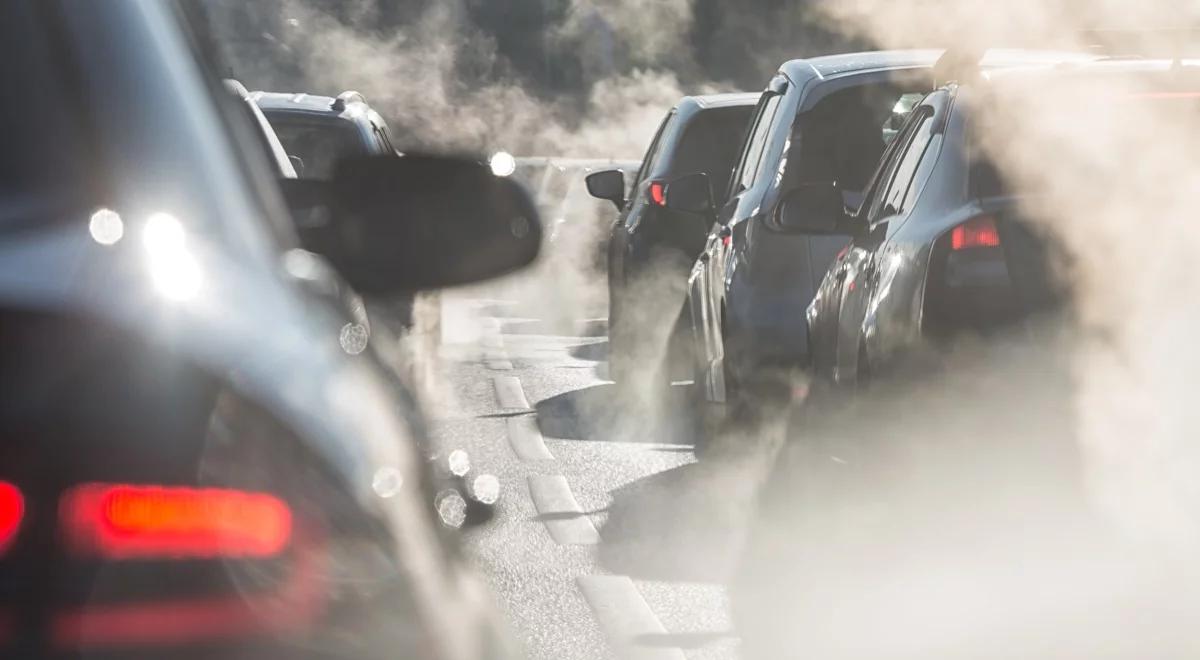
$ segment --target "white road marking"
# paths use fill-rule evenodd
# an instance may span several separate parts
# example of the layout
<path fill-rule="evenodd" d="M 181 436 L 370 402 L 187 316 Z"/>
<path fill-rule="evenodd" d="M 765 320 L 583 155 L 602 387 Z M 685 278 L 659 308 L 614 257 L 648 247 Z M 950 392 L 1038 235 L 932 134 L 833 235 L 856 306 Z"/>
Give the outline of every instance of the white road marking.
<path fill-rule="evenodd" d="M 530 410 L 530 405 L 523 391 L 520 380 L 514 376 L 493 376 L 493 383 L 496 400 L 501 409 L 511 409 Z"/>
<path fill-rule="evenodd" d="M 599 540 L 599 534 L 589 517 L 585 514 L 571 491 L 567 479 L 560 475 L 528 475 L 528 482 L 531 498 L 536 509 L 553 539 L 560 545 L 596 545 Z"/>
<path fill-rule="evenodd" d="M 507 434 L 511 446 L 519 458 L 524 461 L 553 460 L 554 458 L 547 447 L 537 424 L 535 416 L 530 415 L 520 415 L 522 416 L 509 417 L 506 421 Z"/>
<path fill-rule="evenodd" d="M 644 599 L 631 579 L 625 576 L 599 575 L 589 575 L 577 577 L 579 587 L 616 656 L 624 660 L 684 660 L 685 654 L 678 648 L 645 645 L 639 638 L 648 635 L 663 635 L 667 632 Z"/>

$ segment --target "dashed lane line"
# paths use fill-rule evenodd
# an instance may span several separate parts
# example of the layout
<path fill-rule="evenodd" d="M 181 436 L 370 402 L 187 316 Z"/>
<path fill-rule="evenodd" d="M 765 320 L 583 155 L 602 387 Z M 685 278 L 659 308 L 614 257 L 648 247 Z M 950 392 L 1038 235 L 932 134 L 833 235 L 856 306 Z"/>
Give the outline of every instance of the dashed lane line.
<path fill-rule="evenodd" d="M 650 645 L 647 638 L 663 637 L 668 633 L 653 612 L 631 579 L 625 576 L 605 575 L 585 575 L 577 578 L 578 586 L 617 657 L 623 660 L 684 660 L 686 655 L 678 648 Z"/>
<path fill-rule="evenodd" d="M 506 425 L 507 434 L 510 444 L 520 460 L 525 461 L 532 461 L 553 460 L 554 456 L 550 452 L 537 425 L 536 418 L 530 414 L 506 418 Z"/>
<path fill-rule="evenodd" d="M 596 545 L 599 540 L 599 534 L 589 517 L 585 514 L 572 493 L 567 479 L 560 475 L 528 475 L 528 482 L 531 498 L 539 515 L 553 539 L 560 545 Z"/>
<path fill-rule="evenodd" d="M 497 403 L 501 409 L 511 409 L 530 410 L 530 405 L 523 391 L 519 378 L 512 376 L 493 376 L 493 385 Z"/>

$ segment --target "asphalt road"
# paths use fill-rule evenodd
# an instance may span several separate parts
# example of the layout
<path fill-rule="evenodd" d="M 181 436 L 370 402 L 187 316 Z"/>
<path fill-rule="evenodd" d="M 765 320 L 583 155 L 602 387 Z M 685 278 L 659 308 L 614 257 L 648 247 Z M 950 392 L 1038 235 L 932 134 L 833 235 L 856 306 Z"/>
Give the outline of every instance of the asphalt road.
<path fill-rule="evenodd" d="M 737 556 L 755 479 L 761 459 L 744 458 L 696 463 L 691 450 L 695 419 L 684 384 L 663 389 L 652 406 L 644 396 L 633 402 L 605 377 L 607 342 L 601 304 L 577 313 L 581 318 L 543 319 L 529 313 L 535 301 L 505 298 L 498 287 L 443 295 L 441 364 L 432 404 L 434 439 L 445 451 L 457 448 L 468 450 L 474 469 L 498 475 L 502 486 L 497 516 L 485 526 L 465 531 L 468 548 L 495 592 L 529 658 L 554 660 L 612 658 L 717 660 L 738 657 L 739 640 L 730 618 L 726 583 Z"/>

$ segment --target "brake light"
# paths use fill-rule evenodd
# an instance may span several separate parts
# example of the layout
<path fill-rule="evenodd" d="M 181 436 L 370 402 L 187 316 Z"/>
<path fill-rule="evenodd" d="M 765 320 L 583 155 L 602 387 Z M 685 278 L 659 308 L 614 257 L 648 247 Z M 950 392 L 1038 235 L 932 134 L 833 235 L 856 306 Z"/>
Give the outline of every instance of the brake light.
<path fill-rule="evenodd" d="M 650 201 L 657 206 L 666 206 L 665 191 L 665 184 L 661 182 L 655 181 L 650 183 L 648 192 Z"/>
<path fill-rule="evenodd" d="M 1000 247 L 1000 239 L 993 216 L 985 215 L 974 218 L 954 228 L 951 234 L 951 246 L 953 250 L 960 250 L 973 248 Z"/>
<path fill-rule="evenodd" d="M 0 481 L 0 552 L 5 551 L 14 539 L 24 515 L 24 501 L 21 491 L 14 485 L 8 482 Z"/>
<path fill-rule="evenodd" d="M 248 557 L 269 557 L 278 554 L 288 545 L 292 532 L 292 514 L 287 504 L 273 495 L 225 489 L 202 489 L 174 487 L 99 484 L 84 484 L 63 495 L 60 512 L 62 528 L 70 546 L 76 553 L 115 559 L 158 557 L 175 558 Z"/>

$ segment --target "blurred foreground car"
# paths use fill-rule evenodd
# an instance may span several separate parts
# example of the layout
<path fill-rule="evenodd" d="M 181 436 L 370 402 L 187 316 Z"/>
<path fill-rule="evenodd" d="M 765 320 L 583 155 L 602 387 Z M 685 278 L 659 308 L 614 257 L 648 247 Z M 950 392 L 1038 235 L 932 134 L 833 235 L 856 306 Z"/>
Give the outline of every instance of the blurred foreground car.
<path fill-rule="evenodd" d="M 353 328 L 354 322 L 324 294 L 327 270 L 307 249 L 322 253 L 353 287 L 368 294 L 457 284 L 507 272 L 535 258 L 540 238 L 535 209 L 524 193 L 475 162 L 423 157 L 346 159 L 337 165 L 329 182 L 277 179 L 251 123 L 210 70 L 193 5 L 144 0 L 114 3 L 14 0 L 0 8 L 0 80 L 40 110 L 8 103 L 0 111 L 6 146 L 0 157 L 0 348 L 4 353 L 0 462 L 0 656 L 19 658 L 475 658 L 505 656 L 506 644 L 486 595 L 464 564 L 449 528 L 463 521 L 462 495 L 436 491 L 417 448 L 425 429 L 409 391 L 394 386 L 375 346 Z M 296 235 L 280 186 L 293 208 L 321 209 L 336 221 L 320 233 Z M 406 239 L 414 230 L 427 235 L 418 248 Z"/>
<path fill-rule="evenodd" d="M 705 173 L 719 196 L 723 194 L 757 99 L 757 94 L 721 94 L 683 98 L 665 117 L 647 151 L 630 188 L 619 170 L 600 171 L 587 176 L 588 189 L 594 197 L 611 201 L 620 210 L 608 241 L 609 326 L 609 377 L 621 384 L 638 368 L 670 380 L 671 357 L 691 346 L 690 336 L 678 341 L 678 326 L 688 315 L 680 312 L 686 300 L 683 290 L 689 268 L 703 247 L 707 224 L 703 218 L 665 208 L 664 182 L 686 174 Z M 719 197 L 713 202 L 723 205 L 724 199 Z"/>

